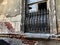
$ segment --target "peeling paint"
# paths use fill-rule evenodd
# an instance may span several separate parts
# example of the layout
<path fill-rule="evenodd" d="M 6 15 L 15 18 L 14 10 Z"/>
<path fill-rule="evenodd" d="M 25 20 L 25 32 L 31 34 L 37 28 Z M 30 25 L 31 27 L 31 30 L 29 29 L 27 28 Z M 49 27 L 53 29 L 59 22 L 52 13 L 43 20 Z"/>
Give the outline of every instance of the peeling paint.
<path fill-rule="evenodd" d="M 7 29 L 11 31 L 11 32 L 15 32 L 13 31 L 15 30 L 10 22 L 4 22 L 5 26 L 7 26 Z"/>

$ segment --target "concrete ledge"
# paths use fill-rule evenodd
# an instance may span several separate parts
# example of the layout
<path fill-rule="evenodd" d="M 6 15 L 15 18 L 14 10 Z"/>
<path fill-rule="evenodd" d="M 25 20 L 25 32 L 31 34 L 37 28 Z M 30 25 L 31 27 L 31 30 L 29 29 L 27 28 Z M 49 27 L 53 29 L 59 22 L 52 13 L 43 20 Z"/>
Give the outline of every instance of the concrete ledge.
<path fill-rule="evenodd" d="M 30 38 L 39 38 L 48 39 L 48 38 L 53 36 L 55 34 L 48 34 L 36 33 L 25 33 L 25 37 Z"/>

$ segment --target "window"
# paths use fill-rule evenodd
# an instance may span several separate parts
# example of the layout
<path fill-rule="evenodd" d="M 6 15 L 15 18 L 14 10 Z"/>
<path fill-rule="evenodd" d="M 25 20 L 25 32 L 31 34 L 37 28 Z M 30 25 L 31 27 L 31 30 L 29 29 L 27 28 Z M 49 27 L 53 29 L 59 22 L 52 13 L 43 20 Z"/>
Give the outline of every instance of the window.
<path fill-rule="evenodd" d="M 33 0 L 27 0 L 26 7 L 25 20 L 24 32 L 27 33 L 49 33 L 50 31 L 49 21 L 49 17 L 47 9 L 47 2 L 42 2 L 44 1 L 40 0 L 40 4 L 39 1 L 39 0 L 34 1 L 36 0 L 32 1 Z M 28 4 L 28 2 L 29 2 L 29 3 Z"/>

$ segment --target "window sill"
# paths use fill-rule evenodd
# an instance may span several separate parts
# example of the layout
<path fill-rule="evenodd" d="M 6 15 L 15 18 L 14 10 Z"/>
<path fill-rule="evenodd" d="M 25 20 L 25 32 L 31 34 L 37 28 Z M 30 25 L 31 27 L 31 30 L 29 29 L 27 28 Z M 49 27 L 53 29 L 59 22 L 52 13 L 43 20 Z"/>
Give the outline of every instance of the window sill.
<path fill-rule="evenodd" d="M 53 34 L 48 34 L 36 33 L 24 33 L 26 38 L 39 38 L 48 39 L 49 37 L 55 35 Z"/>

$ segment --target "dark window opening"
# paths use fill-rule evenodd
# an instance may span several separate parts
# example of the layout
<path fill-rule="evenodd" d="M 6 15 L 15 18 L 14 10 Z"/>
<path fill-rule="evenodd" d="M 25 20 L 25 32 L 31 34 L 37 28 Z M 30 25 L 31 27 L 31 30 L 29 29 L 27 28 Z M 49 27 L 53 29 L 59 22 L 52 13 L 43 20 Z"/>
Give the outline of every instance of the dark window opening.
<path fill-rule="evenodd" d="M 42 9 L 46 9 L 47 11 L 47 3 L 45 2 L 43 3 L 39 3 L 38 6 L 38 10 Z"/>
<path fill-rule="evenodd" d="M 30 7 L 30 9 L 28 9 L 30 12 L 27 13 L 25 16 L 25 26 L 24 27 L 25 27 L 25 30 L 24 31 L 25 33 L 50 33 L 50 26 L 49 26 L 49 16 L 47 12 L 47 2 L 44 2 L 44 3 L 33 4 L 33 6 Z M 37 6 L 38 8 L 36 8 Z M 34 5 L 36 5 L 34 6 Z M 37 10 L 37 9 L 39 9 Z M 30 6 L 30 5 L 29 6 Z M 27 10 L 26 11 L 27 11 Z"/>

